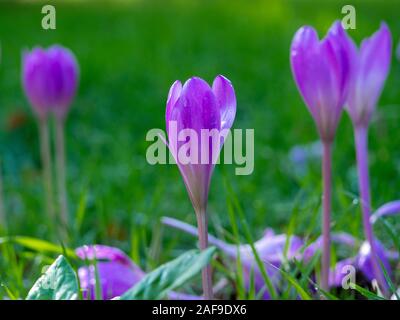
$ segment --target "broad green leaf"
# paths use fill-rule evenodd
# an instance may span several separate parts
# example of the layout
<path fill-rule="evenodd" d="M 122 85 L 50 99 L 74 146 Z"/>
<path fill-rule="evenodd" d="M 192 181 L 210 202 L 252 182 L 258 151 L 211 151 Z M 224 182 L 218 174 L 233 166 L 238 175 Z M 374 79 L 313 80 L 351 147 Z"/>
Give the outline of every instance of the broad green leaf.
<path fill-rule="evenodd" d="M 73 300 L 77 299 L 78 293 L 78 283 L 76 274 L 64 256 L 60 255 L 46 271 L 35 283 L 29 292 L 26 300 Z"/>
<path fill-rule="evenodd" d="M 211 247 L 203 251 L 195 250 L 188 251 L 177 258 L 167 263 L 162 265 L 150 273 L 149 273 L 137 284 L 121 296 L 120 300 L 134 300 L 157 299 L 161 299 L 165 297 L 168 292 L 181 286 L 200 272 L 210 261 L 216 250 L 216 247 Z"/>

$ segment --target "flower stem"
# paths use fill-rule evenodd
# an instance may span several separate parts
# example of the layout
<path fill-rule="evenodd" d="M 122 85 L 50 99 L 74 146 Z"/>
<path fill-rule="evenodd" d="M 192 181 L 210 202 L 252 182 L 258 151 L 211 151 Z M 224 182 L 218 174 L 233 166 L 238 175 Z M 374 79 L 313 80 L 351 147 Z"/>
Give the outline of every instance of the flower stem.
<path fill-rule="evenodd" d="M 48 122 L 47 118 L 40 118 L 39 121 L 40 150 L 41 150 L 41 160 L 43 168 L 43 180 L 46 211 L 51 224 L 54 226 L 55 222 L 56 224 L 54 210 L 53 187 L 51 168 L 50 142 L 49 137 L 49 133 Z"/>
<path fill-rule="evenodd" d="M 199 210 L 196 214 L 197 219 L 198 227 L 199 242 L 200 250 L 205 250 L 208 246 L 208 222 L 206 210 Z M 209 264 L 203 268 L 202 273 L 202 281 L 204 298 L 207 300 L 213 299 L 212 285 L 211 270 L 211 265 Z"/>
<path fill-rule="evenodd" d="M 323 142 L 322 174 L 323 178 L 323 207 L 322 230 L 323 243 L 322 252 L 321 282 L 321 288 L 325 291 L 329 291 L 329 280 L 330 258 L 330 227 L 331 205 L 331 150 L 332 146 L 331 142 Z"/>
<path fill-rule="evenodd" d="M 377 281 L 383 293 L 387 293 L 388 287 L 378 261 L 379 257 L 377 255 L 376 242 L 373 233 L 372 225 L 370 221 L 371 207 L 371 202 L 369 180 L 368 155 L 368 129 L 364 126 L 357 126 L 355 129 L 355 138 L 356 154 L 358 174 L 358 178 L 360 197 L 363 219 L 365 237 L 369 244 L 371 252 L 371 257 L 374 273 Z"/>
<path fill-rule="evenodd" d="M 61 222 L 65 229 L 68 225 L 68 206 L 67 201 L 66 178 L 65 149 L 64 126 L 64 120 L 60 117 L 56 117 L 55 123 L 56 127 L 56 160 L 57 176 L 58 194 L 58 198 L 60 214 Z"/>

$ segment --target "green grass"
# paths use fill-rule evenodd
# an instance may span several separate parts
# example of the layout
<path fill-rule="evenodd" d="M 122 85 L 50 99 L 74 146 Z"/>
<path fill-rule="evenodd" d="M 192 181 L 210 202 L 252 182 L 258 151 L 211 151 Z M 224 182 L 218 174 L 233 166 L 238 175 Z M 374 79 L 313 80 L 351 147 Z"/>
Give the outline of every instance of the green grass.
<path fill-rule="evenodd" d="M 251 176 L 235 176 L 233 165 L 218 166 L 213 177 L 209 203 L 210 231 L 219 235 L 232 232 L 227 205 L 227 183 L 237 196 L 254 240 L 260 237 L 264 228 L 272 227 L 278 232 L 286 232 L 293 213 L 297 215 L 293 234 L 317 236 L 320 231 L 319 203 L 321 192 L 319 160 L 313 161 L 304 177 L 299 177 L 288 160 L 289 151 L 294 145 L 311 143 L 317 139 L 316 130 L 293 82 L 289 62 L 289 47 L 295 31 L 304 24 L 313 25 L 323 35 L 335 19 L 341 18 L 341 8 L 347 1 L 324 1 L 317 5 L 312 1 L 137 1 L 105 2 L 77 1 L 57 3 L 57 30 L 47 31 L 41 29 L 41 5 L 15 1 L 0 1 L 0 33 L 1 53 L 0 76 L 0 154 L 4 179 L 4 193 L 9 236 L 20 235 L 55 241 L 44 212 L 36 122 L 21 89 L 20 79 L 22 50 L 37 45 L 47 46 L 57 42 L 72 49 L 79 60 L 81 71 L 79 92 L 69 115 L 67 125 L 68 184 L 71 227 L 70 247 L 93 243 L 114 245 L 129 253 L 146 271 L 196 245 L 193 238 L 177 232 L 162 231 L 159 221 L 160 216 L 172 216 L 195 225 L 195 217 L 176 165 L 149 165 L 146 161 L 146 133 L 150 128 L 165 127 L 164 117 L 166 96 L 173 81 L 196 75 L 211 81 L 220 72 L 231 79 L 236 91 L 238 106 L 234 128 L 250 128 L 255 130 L 255 170 Z M 398 198 L 400 187 L 400 139 L 398 134 L 400 115 L 400 63 L 393 58 L 392 68 L 370 131 L 370 159 L 373 207 Z M 358 195 L 352 129 L 348 116 L 344 114 L 338 130 L 334 150 L 333 231 L 346 231 L 362 238 L 361 218 L 358 206 L 353 203 Z M 8 290 L 23 297 L 40 272 L 40 266 L 48 262 L 39 255 L 28 255 L 20 245 L 2 245 L 0 257 L 0 280 L 8 289 L 0 289 L 0 298 L 9 297 Z M 378 1 L 353 1 L 357 11 L 357 29 L 349 32 L 358 42 L 378 28 L 380 21 L 385 20 L 391 29 L 396 45 L 400 35 L 400 21 L 395 1 Z M 389 248 L 393 244 L 383 225 L 377 227 L 379 237 Z M 245 229 L 240 228 L 241 241 L 245 241 Z"/>

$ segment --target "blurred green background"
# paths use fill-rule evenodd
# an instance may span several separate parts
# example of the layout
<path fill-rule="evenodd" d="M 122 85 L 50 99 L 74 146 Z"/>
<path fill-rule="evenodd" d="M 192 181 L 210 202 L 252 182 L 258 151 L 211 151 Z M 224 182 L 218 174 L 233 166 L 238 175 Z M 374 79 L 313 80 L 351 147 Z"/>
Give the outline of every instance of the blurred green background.
<path fill-rule="evenodd" d="M 160 227 L 159 217 L 167 215 L 195 224 L 195 217 L 178 170 L 174 165 L 149 165 L 146 161 L 146 132 L 152 128 L 165 128 L 165 102 L 170 85 L 177 79 L 184 81 L 195 74 L 211 82 L 217 74 L 223 74 L 231 80 L 236 91 L 238 106 L 234 128 L 255 129 L 255 170 L 251 176 L 235 176 L 234 165 L 218 165 L 213 178 L 209 203 L 210 231 L 221 236 L 232 229 L 227 212 L 228 186 L 233 190 L 244 211 L 255 238 L 261 237 L 264 228 L 272 227 L 278 232 L 285 232 L 294 220 L 294 233 L 316 237 L 319 233 L 319 204 L 321 191 L 319 159 L 312 159 L 301 174 L 290 160 L 290 149 L 296 145 L 306 145 L 318 140 L 316 130 L 293 81 L 289 63 L 289 48 L 293 35 L 300 26 L 307 24 L 314 26 L 322 37 L 334 20 L 342 18 L 341 9 L 349 1 L 247 1 L 243 0 L 153 1 L 131 1 L 74 1 L 54 2 L 57 12 L 57 30 L 42 30 L 41 25 L 43 3 L 30 1 L 0 1 L 0 31 L 1 53 L 0 76 L 0 142 L 6 213 L 10 235 L 24 235 L 55 241 L 55 235 L 51 234 L 43 206 L 41 172 L 36 121 L 21 89 L 21 54 L 24 49 L 58 43 L 68 47 L 76 54 L 81 70 L 79 92 L 68 116 L 67 127 L 68 183 L 71 230 L 71 247 L 89 243 L 114 244 L 129 253 L 143 268 L 148 269 L 176 255 L 170 250 L 181 250 L 194 247 L 196 240 L 184 234 Z M 373 208 L 399 197 L 400 140 L 398 132 L 400 117 L 400 62 L 393 57 L 391 70 L 370 131 L 370 157 Z M 357 199 L 357 188 L 352 127 L 348 117 L 345 113 L 338 129 L 334 151 L 333 231 L 345 231 L 362 238 L 361 219 Z M 389 24 L 396 46 L 400 35 L 400 20 L 397 1 L 351 1 L 356 8 L 357 28 L 349 32 L 358 43 L 377 29 L 383 20 Z M 12 283 L 7 274 L 10 263 L 0 257 L 0 275 Z M 378 227 L 379 237 L 392 244 L 383 229 Z"/>

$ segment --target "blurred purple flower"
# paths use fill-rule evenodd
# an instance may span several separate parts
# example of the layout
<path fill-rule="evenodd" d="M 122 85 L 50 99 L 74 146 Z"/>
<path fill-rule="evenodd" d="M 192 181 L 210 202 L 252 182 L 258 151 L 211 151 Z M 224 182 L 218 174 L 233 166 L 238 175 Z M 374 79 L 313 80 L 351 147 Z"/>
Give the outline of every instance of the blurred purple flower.
<path fill-rule="evenodd" d="M 382 23 L 379 30 L 370 37 L 363 40 L 358 51 L 353 42 L 351 42 L 352 65 L 353 77 L 350 85 L 346 108 L 355 126 L 368 126 L 369 122 L 374 111 L 378 100 L 381 93 L 390 68 L 392 43 L 390 31 L 386 24 Z"/>
<path fill-rule="evenodd" d="M 77 61 L 73 53 L 68 49 L 58 45 L 54 45 L 46 49 L 36 47 L 29 52 L 27 51 L 23 53 L 22 78 L 23 87 L 26 95 L 30 103 L 39 117 L 46 117 L 49 112 L 54 112 L 57 117 L 63 117 L 67 111 L 75 95 L 77 89 L 79 69 Z"/>
<path fill-rule="evenodd" d="M 236 110 L 236 99 L 234 91 L 230 81 L 224 77 L 220 75 L 215 78 L 212 88 L 202 79 L 195 77 L 191 78 L 185 83 L 183 87 L 180 81 L 176 81 L 169 91 L 166 110 L 166 124 L 169 142 L 168 143 L 169 148 L 176 161 L 186 186 L 190 198 L 196 212 L 206 209 L 211 176 L 214 166 L 223 143 L 218 135 L 218 146 L 211 137 L 206 146 L 201 144 L 201 130 L 206 129 L 210 130 L 215 129 L 219 131 L 225 129 L 230 129 L 234 121 Z M 181 147 L 190 143 L 190 149 L 186 152 L 190 154 L 190 162 L 185 164 L 182 160 Z M 190 140 L 177 138 L 182 133 L 183 135 L 185 129 L 192 129 L 197 135 L 197 139 L 190 137 Z M 193 151 L 197 149 L 197 154 Z"/>
<path fill-rule="evenodd" d="M 289 238 L 284 234 L 275 235 L 272 229 L 267 229 L 263 237 L 253 244 L 260 258 L 264 263 L 265 269 L 273 285 L 277 287 L 281 277 L 279 269 L 284 261 L 289 261 L 295 258 L 301 259 L 301 250 L 304 245 L 303 241 L 298 237 L 293 235 Z M 269 299 L 270 295 L 266 287 L 264 279 L 258 266 L 250 245 L 246 244 L 237 246 L 232 244 L 229 244 L 209 234 L 209 242 L 223 251 L 229 257 L 233 259 L 238 259 L 238 250 L 242 265 L 246 288 L 249 289 L 250 285 L 250 276 L 253 271 L 256 294 L 262 292 L 263 299 Z M 178 229 L 195 236 L 197 235 L 197 229 L 190 225 L 181 221 L 169 217 L 165 217 L 161 220 L 164 224 Z"/>
<path fill-rule="evenodd" d="M 291 45 L 290 56 L 292 71 L 298 88 L 316 124 L 323 141 L 332 141 L 338 124 L 347 95 L 351 73 L 350 65 L 349 44 L 348 38 L 339 21 L 333 24 L 325 38 L 320 41 L 314 28 L 307 26 L 300 28 L 295 35 Z"/>
<path fill-rule="evenodd" d="M 293 75 L 298 88 L 316 124 L 323 145 L 322 166 L 323 189 L 322 204 L 323 211 L 322 220 L 322 226 L 323 244 L 321 262 L 321 287 L 328 291 L 329 283 L 330 249 L 330 226 L 331 204 L 331 190 L 332 144 L 344 104 L 347 98 L 349 83 L 351 79 L 351 43 L 339 20 L 332 25 L 325 38 L 320 41 L 316 31 L 312 27 L 306 26 L 299 29 L 296 33 L 292 42 L 290 52 L 290 60 Z"/>
<path fill-rule="evenodd" d="M 296 145 L 290 149 L 289 154 L 290 163 L 293 169 L 295 174 L 299 176 L 304 176 L 307 170 L 309 163 L 313 161 L 321 158 L 323 149 L 322 145 L 320 140 L 314 142 L 303 145 Z"/>
<path fill-rule="evenodd" d="M 380 218 L 384 216 L 400 214 L 400 200 L 395 200 L 397 201 L 392 201 L 383 205 L 377 209 L 374 213 L 370 218 L 370 221 L 373 225 Z"/>
<path fill-rule="evenodd" d="M 366 241 L 361 244 L 358 250 L 358 252 L 356 256 L 339 260 L 330 274 L 329 285 L 332 287 L 341 287 L 343 278 L 349 271 L 344 268 L 348 266 L 353 266 L 356 270 L 361 272 L 368 281 L 375 279 L 372 261 L 372 257 L 369 243 Z M 398 258 L 398 255 L 388 250 L 377 240 L 375 242 L 377 250 L 377 254 L 381 263 L 382 263 L 389 276 L 392 274 L 389 260 Z M 359 241 L 352 236 L 346 233 L 337 233 L 332 235 L 333 242 L 340 244 L 352 249 L 357 249 Z M 305 262 L 309 261 L 322 247 L 322 238 L 320 237 L 315 241 L 313 242 L 305 248 L 303 258 Z"/>
<path fill-rule="evenodd" d="M 337 287 L 342 286 L 342 282 L 343 278 L 347 274 L 348 270 L 347 271 L 343 268 L 350 265 L 356 269 L 354 270 L 360 271 L 366 279 L 370 282 L 376 278 L 373 266 L 371 251 L 369 243 L 366 241 L 362 243 L 362 244 L 357 255 L 354 257 L 345 259 L 338 262 L 335 267 L 331 275 L 330 282 L 330 286 Z M 392 256 L 390 254 L 378 240 L 376 240 L 375 245 L 378 258 L 380 262 L 384 267 L 389 277 L 391 277 L 392 273 L 389 260 Z"/>
<path fill-rule="evenodd" d="M 135 265 L 127 255 L 117 248 L 101 245 L 93 245 L 89 246 L 83 246 L 76 249 L 76 253 L 79 258 L 83 260 L 87 260 L 91 264 L 79 268 L 78 273 L 82 290 L 84 299 L 95 299 L 96 285 L 96 266 L 99 279 L 101 285 L 102 299 L 107 300 L 121 295 L 142 279 L 145 274 L 139 267 Z M 97 260 L 95 267 L 93 260 Z"/>
<path fill-rule="evenodd" d="M 78 257 L 83 260 L 88 262 L 88 265 L 78 268 L 78 275 L 82 292 L 83 298 L 94 300 L 96 297 L 96 268 L 100 284 L 101 290 L 103 300 L 109 300 L 121 295 L 135 285 L 145 276 L 145 272 L 140 269 L 127 255 L 118 248 L 101 245 L 91 245 L 79 247 L 75 251 Z M 172 300 L 199 300 L 201 297 L 178 292 L 170 291 L 167 297 Z"/>
<path fill-rule="evenodd" d="M 363 40 L 359 52 L 353 42 L 349 41 L 349 46 L 352 57 L 352 68 L 353 72 L 347 102 L 347 110 L 353 123 L 354 130 L 359 189 L 365 237 L 371 246 L 371 258 L 375 275 L 381 290 L 384 294 L 388 294 L 388 285 L 382 272 L 379 262 L 379 249 L 375 247 L 376 242 L 370 220 L 371 212 L 371 201 L 369 177 L 368 156 L 368 126 L 388 74 L 391 61 L 391 34 L 386 24 L 382 23 L 380 29 L 369 38 Z"/>

